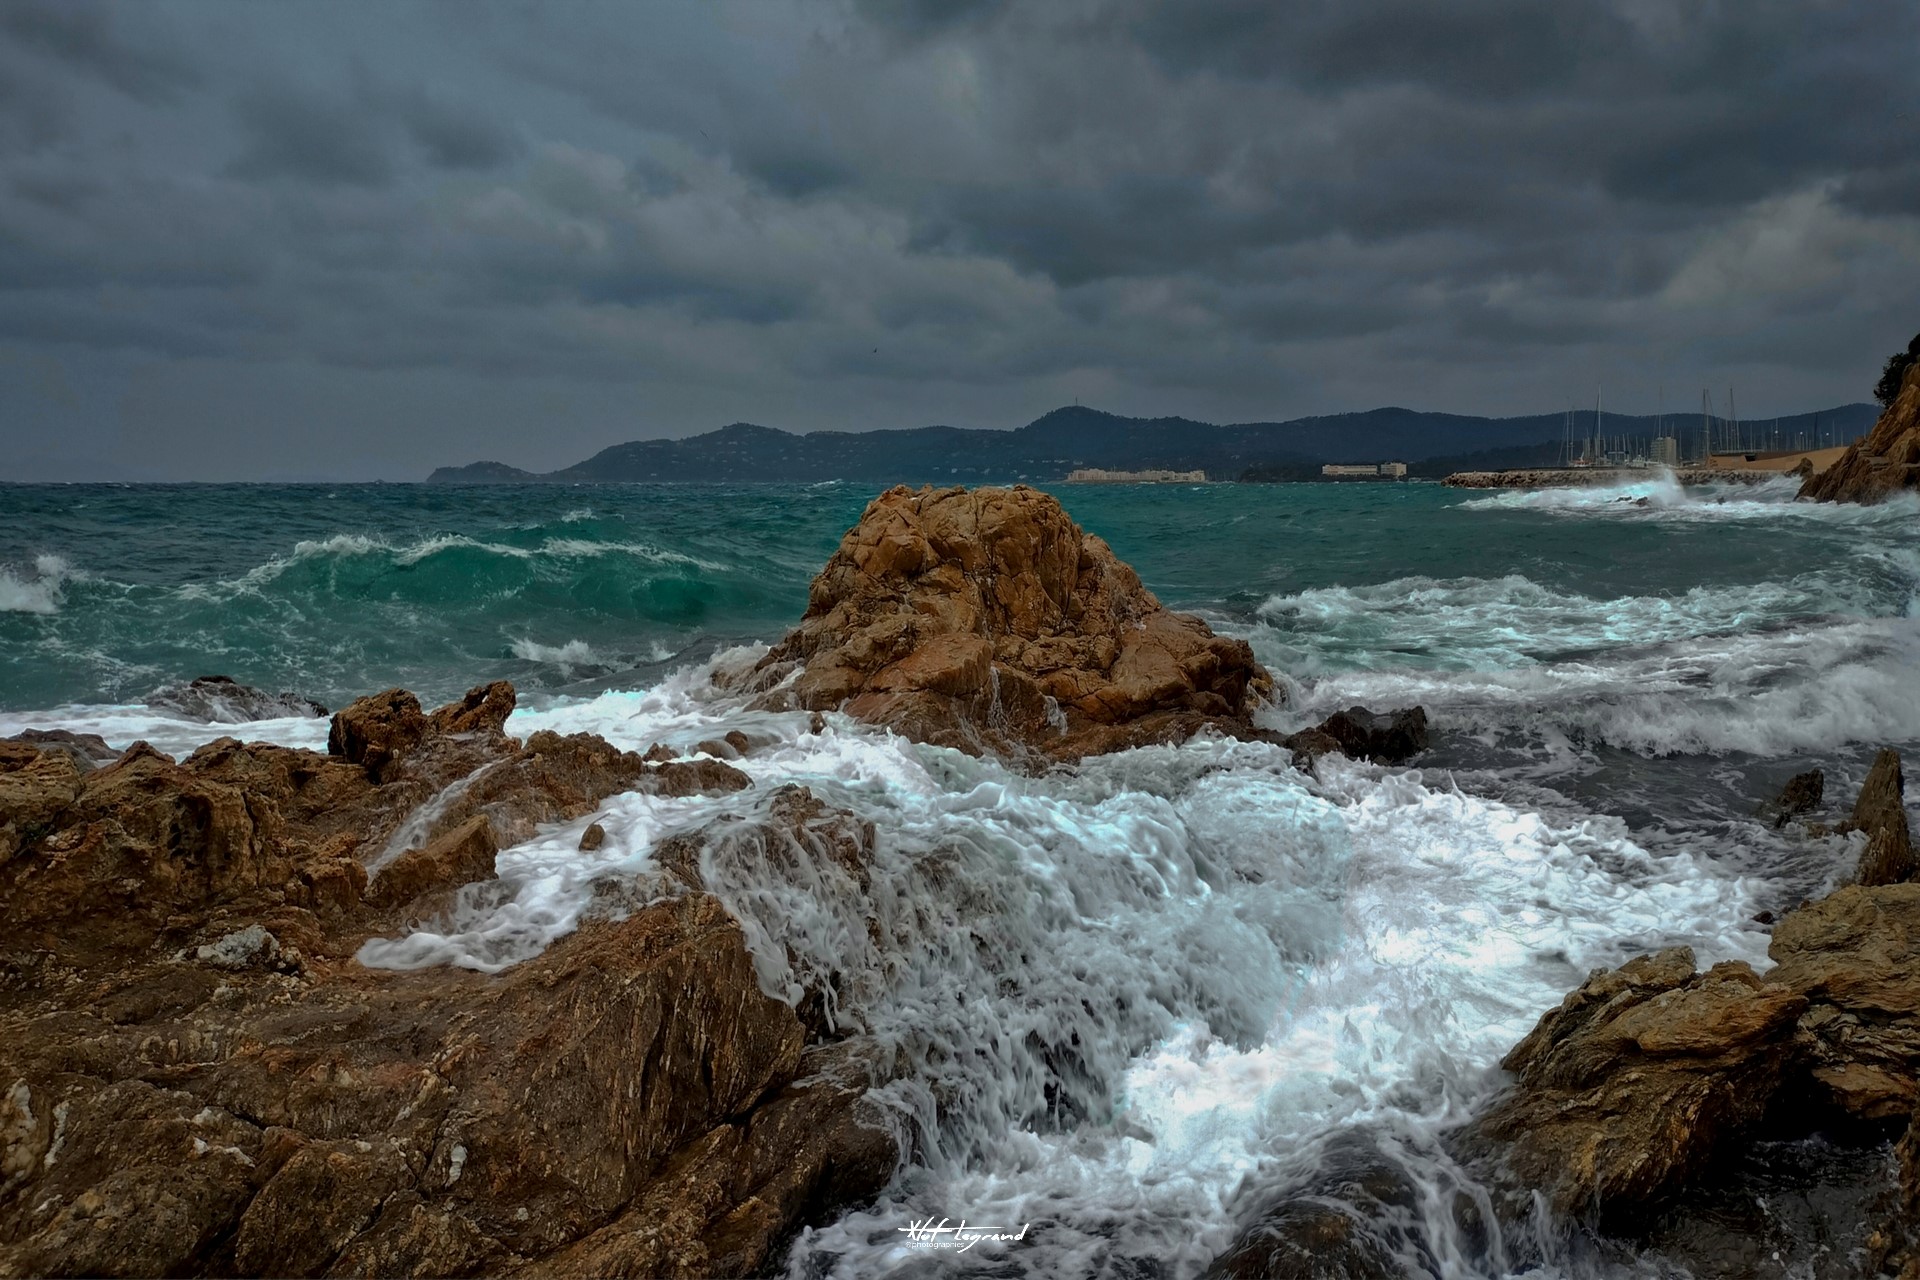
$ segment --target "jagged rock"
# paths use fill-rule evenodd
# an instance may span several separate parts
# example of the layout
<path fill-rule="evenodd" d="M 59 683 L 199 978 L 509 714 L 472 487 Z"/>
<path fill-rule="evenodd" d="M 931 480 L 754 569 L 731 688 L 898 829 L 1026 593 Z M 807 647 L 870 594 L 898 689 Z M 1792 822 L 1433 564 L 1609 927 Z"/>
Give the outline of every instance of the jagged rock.
<path fill-rule="evenodd" d="M 332 716 L 327 747 L 329 754 L 364 767 L 371 778 L 381 781 L 385 767 L 402 759 L 427 735 L 427 721 L 417 698 L 411 692 L 397 688 L 359 699 Z"/>
<path fill-rule="evenodd" d="M 1459 1148 L 1471 1157 L 1495 1155 L 1488 1163 L 1495 1178 L 1521 1195 L 1536 1189 L 1555 1213 L 1570 1219 L 1594 1214 L 1613 1228 L 1641 1224 L 1692 1176 L 1764 1116 L 1777 1091 L 1798 1065 L 1795 1025 L 1809 1001 L 1800 991 L 1758 978 L 1746 964 L 1728 962 L 1697 974 L 1690 949 L 1678 948 L 1633 960 L 1613 971 L 1597 971 L 1508 1054 L 1502 1065 L 1517 1077 L 1515 1086 L 1459 1138 Z"/>
<path fill-rule="evenodd" d="M 35 751 L 50 747 L 65 752 L 83 772 L 105 765 L 117 759 L 121 753 L 111 748 L 101 736 L 58 729 L 52 730 L 28 729 L 7 738 L 0 738 L 0 748 L 11 744 Z"/>
<path fill-rule="evenodd" d="M 1781 829 L 1790 819 L 1814 811 L 1824 799 L 1824 772 L 1817 768 L 1796 775 L 1785 784 L 1777 799 L 1761 807 L 1762 816 L 1771 816 L 1773 828 Z"/>
<path fill-rule="evenodd" d="M 1358 705 L 1330 716 L 1319 725 L 1288 736 L 1282 742 L 1307 762 L 1336 751 L 1353 759 L 1365 759 L 1384 764 L 1403 764 L 1429 746 L 1428 718 L 1423 707 L 1402 708 L 1391 713 L 1376 713 Z"/>
<path fill-rule="evenodd" d="M 1049 495 L 1018 485 L 1011 489 L 891 489 L 874 500 L 814 581 L 803 620 L 742 682 L 752 688 L 793 677 L 764 697 L 768 705 L 844 711 L 914 738 L 971 751 L 1066 759 L 1153 742 L 1180 740 L 1207 726 L 1245 731 L 1251 713 L 1274 687 L 1245 642 L 1214 636 L 1201 620 L 1165 610 L 1100 538 L 1084 533 Z"/>
<path fill-rule="evenodd" d="M 147 696 L 146 706 L 209 723 L 243 723 L 257 720 L 288 717 L 324 717 L 329 713 L 326 707 L 300 695 L 285 692 L 273 694 L 239 683 L 225 675 L 197 677 L 187 683 L 165 686 Z"/>
<path fill-rule="evenodd" d="M 1878 503 L 1895 493 L 1920 487 L 1920 362 L 1908 368 L 1899 392 L 1865 438 L 1850 446 L 1834 464 L 1803 482 L 1799 495 L 1803 499 L 1868 503 Z"/>
<path fill-rule="evenodd" d="M 710 896 L 694 894 L 592 924 L 496 979 L 456 970 L 334 975 L 317 981 L 248 967 L 144 1009 L 138 1019 L 42 992 L 0 1006 L 0 1274 L 471 1274 L 532 1266 L 563 1274 L 609 1274 L 627 1258 L 650 1259 L 640 1274 L 732 1274 L 761 1266 L 799 1223 L 875 1193 L 894 1171 L 900 1147 L 873 1103 L 852 1045 L 828 1059 L 802 1057 L 803 1027 L 792 1008 L 762 994 L 739 927 Z M 92 975 L 87 987 L 151 984 L 155 969 Z"/>
<path fill-rule="evenodd" d="M 66 750 L 0 743 L 0 798 L 10 856 L 0 860 L 0 1274 L 472 1274 L 566 1265 L 597 1274 L 629 1264 L 670 1275 L 760 1269 L 795 1228 L 878 1191 L 899 1159 L 898 1139 L 866 1097 L 878 1060 L 842 1035 L 832 1059 L 801 1055 L 820 1017 L 763 994 L 741 927 L 705 892 L 646 893 L 496 978 L 448 968 L 397 973 L 362 970 L 350 958 L 437 893 L 491 874 L 495 849 L 631 788 L 675 795 L 742 790 L 750 779 L 719 760 L 649 760 L 590 735 L 504 735 L 512 688 L 490 685 L 429 716 L 403 691 L 353 704 L 335 724 L 336 755 L 220 739 L 178 763 L 139 743 L 108 767 L 84 773 Z M 846 817 L 799 792 L 772 807 L 807 843 L 788 852 L 848 876 L 827 835 Z"/>
<path fill-rule="evenodd" d="M 1920 869 L 1920 859 L 1916 858 L 1903 799 L 1904 784 L 1899 753 L 1885 748 L 1877 756 L 1863 784 L 1850 821 L 1842 829 L 1866 832 L 1869 841 L 1861 856 L 1855 877 L 1859 884 L 1871 886 L 1910 881 Z"/>
<path fill-rule="evenodd" d="M 1797 1040 L 1813 1080 L 1833 1106 L 1863 1120 L 1882 1120 L 1906 1114 L 1920 1101 L 1920 882 L 1871 887 L 1851 885 L 1785 916 L 1775 928 L 1768 953 L 1777 962 L 1768 979 L 1805 995 L 1812 1004 L 1799 1021 Z"/>

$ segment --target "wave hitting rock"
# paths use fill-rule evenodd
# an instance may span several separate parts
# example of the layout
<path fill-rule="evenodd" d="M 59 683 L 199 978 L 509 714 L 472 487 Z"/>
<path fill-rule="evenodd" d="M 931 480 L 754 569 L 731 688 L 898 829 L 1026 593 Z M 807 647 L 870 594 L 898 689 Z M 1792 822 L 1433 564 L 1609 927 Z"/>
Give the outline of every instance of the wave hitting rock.
<path fill-rule="evenodd" d="M 1251 732 L 1251 713 L 1273 694 L 1274 684 L 1245 641 L 1216 636 L 1201 619 L 1166 610 L 1101 538 L 1085 533 L 1050 495 L 1027 487 L 917 490 L 900 486 L 876 497 L 813 582 L 803 621 L 754 668 L 769 706 L 842 711 L 913 738 L 972 752 L 1063 761 L 1149 743 L 1180 741 L 1209 726 L 1231 733 Z"/>

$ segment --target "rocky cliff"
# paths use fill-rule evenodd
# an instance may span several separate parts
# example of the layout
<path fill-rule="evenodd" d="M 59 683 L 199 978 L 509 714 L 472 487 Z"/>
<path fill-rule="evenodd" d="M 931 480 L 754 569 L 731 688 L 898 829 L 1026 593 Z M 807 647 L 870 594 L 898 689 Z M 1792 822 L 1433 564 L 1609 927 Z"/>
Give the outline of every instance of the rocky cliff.
<path fill-rule="evenodd" d="M 1273 693 L 1273 682 L 1244 641 L 1215 636 L 1200 619 L 1166 610 L 1101 539 L 1081 530 L 1050 495 L 1020 485 L 1010 489 L 891 489 L 873 501 L 813 583 L 801 624 L 766 655 L 753 675 L 771 705 L 840 710 L 921 740 L 973 751 L 1060 760 L 1188 736 L 1208 726 L 1246 732 L 1252 712 Z"/>
<path fill-rule="evenodd" d="M 1868 435 L 1851 447 L 1829 469 L 1808 479 L 1802 486 L 1799 497 L 1813 500 L 1876 503 L 1895 493 L 1920 488 L 1920 362 L 1908 367 L 1896 397 L 1890 402 Z"/>
<path fill-rule="evenodd" d="M 728 764 L 624 753 L 593 735 L 508 737 L 512 687 L 497 683 L 430 713 L 400 689 L 358 701 L 334 718 L 329 755 L 221 740 L 177 762 L 139 743 L 104 767 L 66 741 L 0 743 L 0 1275 L 731 1275 L 761 1270 L 795 1228 L 875 1192 L 893 1175 L 900 1147 L 866 1090 L 874 1078 L 857 1041 L 831 1041 L 789 1004 L 762 993 L 741 928 L 691 874 L 677 884 L 608 899 L 606 908 L 540 956 L 494 977 L 452 968 L 370 971 L 352 960 L 364 941 L 445 907 L 463 885 L 493 877 L 495 853 L 542 823 L 580 817 L 616 790 L 722 794 L 748 785 Z M 872 834 L 822 806 L 795 801 L 774 814 L 797 858 L 820 848 L 857 863 Z"/>

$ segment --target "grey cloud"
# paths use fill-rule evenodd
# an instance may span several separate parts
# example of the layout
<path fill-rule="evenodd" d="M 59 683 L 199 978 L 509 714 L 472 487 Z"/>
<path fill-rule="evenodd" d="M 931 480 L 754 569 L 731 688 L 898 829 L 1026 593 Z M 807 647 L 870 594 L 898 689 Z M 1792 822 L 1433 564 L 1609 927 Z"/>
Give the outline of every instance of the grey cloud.
<path fill-rule="evenodd" d="M 156 50 L 151 32 L 131 37 L 119 30 L 114 20 L 124 9 L 81 3 L 38 3 L 33 0 L 14 0 L 0 11 L 0 35 L 17 47 L 55 60 L 78 73 L 104 82 L 123 93 L 147 103 L 162 102 L 199 83 L 199 74 L 177 52 Z"/>
<path fill-rule="evenodd" d="M 246 139 L 240 155 L 227 167 L 229 175 L 250 179 L 288 178 L 315 183 L 380 186 L 392 181 L 396 169 L 388 138 L 376 122 L 355 105 L 301 90 L 275 87 L 255 89 L 234 102 L 234 115 Z"/>
<path fill-rule="evenodd" d="M 197 392 L 234 423 L 272 418 L 277 386 L 351 416 L 401 387 L 419 431 L 404 466 L 491 454 L 549 468 L 615 439 L 749 418 L 785 426 L 1012 425 L 1077 395 L 1115 410 L 1250 419 L 1401 403 L 1463 411 L 1536 411 L 1599 379 L 1741 378 L 1742 400 L 1796 409 L 1858 397 L 1886 346 L 1910 336 L 1920 256 L 1920 86 L 1907 67 L 1920 13 L 1905 4 L 1691 6 L 1672 0 L 1242 3 L 864 3 L 536 7 L 491 3 L 397 8 L 347 19 L 329 6 L 223 6 L 171 0 L 130 8 L 79 3 L 0 12 L 0 359 L 59 358 L 83 389 L 143 360 L 189 405 Z"/>

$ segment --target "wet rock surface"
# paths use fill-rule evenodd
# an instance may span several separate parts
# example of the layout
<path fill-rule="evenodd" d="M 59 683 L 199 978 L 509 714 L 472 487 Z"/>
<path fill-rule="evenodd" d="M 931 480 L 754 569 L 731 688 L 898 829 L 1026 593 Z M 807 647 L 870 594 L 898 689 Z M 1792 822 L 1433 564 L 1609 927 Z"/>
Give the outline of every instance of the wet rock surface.
<path fill-rule="evenodd" d="M 243 723 L 257 720 L 288 717 L 323 717 L 329 714 L 326 707 L 301 695 L 287 692 L 271 693 L 239 683 L 227 676 L 216 675 L 196 678 L 186 683 L 166 686 L 147 695 L 146 706 L 208 723 Z"/>
<path fill-rule="evenodd" d="M 1850 820 L 1841 830 L 1865 832 L 1868 845 L 1861 855 L 1855 877 L 1863 885 L 1895 884 L 1913 879 L 1920 870 L 1920 858 L 1916 858 L 1904 803 L 1904 782 L 1900 755 L 1889 748 L 1878 754 L 1864 782 Z"/>
<path fill-rule="evenodd" d="M 1809 1001 L 1792 988 L 1764 982 L 1745 964 L 1727 963 L 1696 973 L 1692 951 L 1680 947 L 1593 974 L 1502 1060 L 1517 1086 L 1475 1125 L 1462 1145 L 1465 1151 L 1499 1150 L 1502 1176 L 1544 1196 L 1553 1213 L 1570 1218 L 1603 1217 L 1613 1229 L 1632 1228 L 1760 1121 L 1795 1064 L 1793 1029 Z"/>
<path fill-rule="evenodd" d="M 1318 725 L 1288 736 L 1281 741 L 1301 759 L 1309 762 L 1333 751 L 1357 760 L 1367 760 L 1383 764 L 1403 764 L 1429 747 L 1428 717 L 1423 707 L 1402 708 L 1389 713 L 1375 713 L 1364 707 L 1356 706 L 1332 715 Z"/>
<path fill-rule="evenodd" d="M 1149 743 L 1179 741 L 1207 727 L 1246 732 L 1253 710 L 1272 694 L 1273 684 L 1244 641 L 1215 636 L 1201 620 L 1166 610 L 1100 538 L 1081 531 L 1052 496 L 1018 485 L 1011 489 L 891 489 L 873 501 L 813 583 L 802 623 L 762 659 L 750 680 L 770 691 L 768 705 L 844 711 L 926 742 L 1017 758 L 1068 759 Z"/>
<path fill-rule="evenodd" d="M 587 735 L 506 736 L 511 686 L 488 686 L 430 714 L 398 690 L 353 704 L 334 723 L 334 755 L 220 740 L 177 762 L 139 744 L 105 767 L 85 771 L 59 745 L 0 747 L 0 753 L 0 1275 L 208 1275 L 741 1274 L 766 1268 L 795 1228 L 879 1190 L 898 1162 L 898 1139 L 867 1095 L 874 1073 L 858 1037 L 822 1044 L 793 1005 L 764 994 L 740 924 L 696 882 L 664 900 L 652 891 L 594 917 L 539 956 L 493 977 L 460 969 L 366 970 L 351 956 L 463 882 L 490 877 L 495 853 L 541 823 L 580 817 L 614 791 L 733 792 L 748 780 L 720 760 L 650 760 Z"/>
<path fill-rule="evenodd" d="M 1867 1254 L 1919 1270 L 1920 1193 L 1913 1119 L 1920 1096 L 1920 884 L 1849 885 L 1780 919 L 1769 949 L 1776 966 L 1763 975 L 1732 962 L 1698 973 L 1686 948 L 1669 950 L 1593 974 L 1506 1057 L 1514 1085 L 1450 1141 L 1456 1153 L 1501 1192 L 1494 1203 L 1503 1220 L 1521 1222 L 1536 1192 L 1559 1220 L 1622 1236 L 1712 1274 L 1855 1275 Z M 1899 1176 L 1890 1173 L 1889 1146 L 1901 1133 Z M 1846 1250 L 1822 1251 L 1820 1240 L 1851 1240 Z"/>
<path fill-rule="evenodd" d="M 1485 1207 L 1463 1187 L 1452 1188 L 1450 1241 L 1465 1240 L 1476 1256 L 1465 1260 L 1429 1236 L 1424 1191 L 1404 1163 L 1360 1133 L 1337 1135 L 1319 1157 L 1319 1171 L 1307 1184 L 1255 1208 L 1232 1245 L 1209 1266 L 1204 1280 L 1398 1280 L 1402 1277 L 1458 1273 L 1461 1263 L 1482 1267 L 1488 1262 Z"/>
<path fill-rule="evenodd" d="M 1817 810 L 1825 797 L 1825 776 L 1822 770 L 1814 769 L 1793 776 L 1783 787 L 1778 797 L 1761 807 L 1761 815 L 1770 818 L 1775 829 L 1781 829 L 1791 820 Z"/>

